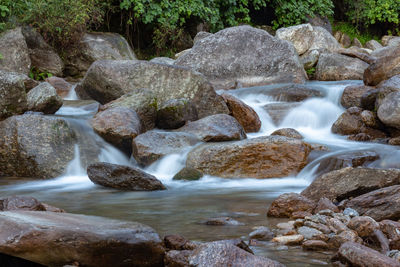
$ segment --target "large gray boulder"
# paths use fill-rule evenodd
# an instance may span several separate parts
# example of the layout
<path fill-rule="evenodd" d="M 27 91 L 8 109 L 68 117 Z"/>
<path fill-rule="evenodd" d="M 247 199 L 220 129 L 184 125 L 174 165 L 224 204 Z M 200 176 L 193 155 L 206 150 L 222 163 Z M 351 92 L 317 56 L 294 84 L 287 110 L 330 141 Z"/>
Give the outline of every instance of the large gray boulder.
<path fill-rule="evenodd" d="M 316 72 L 315 74 L 316 80 L 328 81 L 347 80 L 363 80 L 364 71 L 369 67 L 369 64 L 357 58 L 350 57 L 339 54 L 333 53 L 324 53 L 319 56 L 318 65 L 317 63 Z"/>
<path fill-rule="evenodd" d="M 305 74 L 295 49 L 289 42 L 277 39 L 272 36 L 265 31 L 248 26 L 239 26 L 222 30 L 214 34 L 204 38 L 196 42 L 191 50 L 181 56 L 175 61 L 175 65 L 184 66 L 203 73 L 211 82 L 217 88 L 221 88 L 228 89 L 240 84 L 245 87 L 250 86 L 270 84 L 274 83 L 293 82 L 301 83 L 305 81 Z"/>
<path fill-rule="evenodd" d="M 322 27 L 316 26 L 314 26 L 313 29 L 314 35 L 314 39 L 312 44 L 309 49 L 310 51 L 313 50 L 317 50 L 333 52 L 337 51 L 340 47 L 340 45 L 337 41 L 332 35 L 331 33 Z"/>
<path fill-rule="evenodd" d="M 379 56 L 376 61 L 372 64 L 365 70 L 363 79 L 365 84 L 373 86 L 396 75 L 400 74 L 400 46 L 394 46 L 392 47 L 384 48 Z"/>
<path fill-rule="evenodd" d="M 216 93 L 211 85 L 203 75 L 199 73 L 186 68 L 162 64 L 153 63 L 145 61 L 129 61 L 101 60 L 92 64 L 85 77 L 82 83 L 83 88 L 89 96 L 103 104 L 107 103 L 120 97 L 127 93 L 141 91 L 141 88 L 146 88 L 155 94 L 157 99 L 156 107 L 160 107 L 169 100 L 174 99 L 185 98 L 193 103 L 196 108 L 200 118 L 213 114 L 224 113 L 230 113 L 223 99 Z"/>
<path fill-rule="evenodd" d="M 28 109 L 32 111 L 42 112 L 46 114 L 53 114 L 62 106 L 63 102 L 62 98 L 58 95 L 56 90 L 53 86 L 46 82 L 39 85 L 28 92 L 27 97 Z"/>
<path fill-rule="evenodd" d="M 372 191 L 376 189 L 400 183 L 400 170 L 396 169 L 385 169 L 363 168 L 356 168 L 348 167 L 343 169 L 332 171 L 316 178 L 309 187 L 306 188 L 301 194 L 306 197 L 313 200 L 318 201 L 320 198 L 325 197 L 331 200 L 336 200 L 340 201 L 346 198 L 359 196 L 364 193 Z"/>
<path fill-rule="evenodd" d="M 0 122 L 0 155 L 0 177 L 23 177 L 40 179 L 57 177 L 66 171 L 68 163 L 74 158 L 74 148 L 78 141 L 75 131 L 70 127 L 66 121 L 60 118 L 37 115 L 23 115 L 13 116 L 5 120 Z M 90 160 L 95 160 L 95 155 L 99 154 L 97 146 L 91 145 L 89 139 L 86 145 L 80 145 L 81 157 Z"/>
<path fill-rule="evenodd" d="M 24 83 L 26 76 L 15 73 L 0 70 L 0 120 L 4 119 L 12 115 L 21 114 L 26 111 L 28 107 L 27 101 L 26 88 Z"/>
<path fill-rule="evenodd" d="M 0 53 L 2 57 L 0 60 L 0 70 L 3 70 L 13 72 L 22 73 L 28 75 L 31 67 L 31 60 L 29 56 L 29 51 L 24 36 L 23 36 L 21 28 L 17 28 L 4 32 L 0 37 Z"/>
<path fill-rule="evenodd" d="M 188 155 L 186 163 L 187 167 L 196 169 L 206 174 L 227 178 L 272 178 L 283 177 L 298 173 L 307 163 L 307 159 L 311 149 L 309 145 L 300 140 L 277 136 L 270 136 L 266 137 L 261 137 L 247 140 L 218 143 L 210 143 L 201 145 L 193 149 Z"/>
<path fill-rule="evenodd" d="M 163 258 L 164 250 L 161 239 L 155 231 L 150 227 L 139 223 L 114 220 L 99 217 L 61 213 L 37 211 L 7 211 L 0 213 L 0 253 L 21 258 L 47 266 L 62 266 L 75 263 L 81 266 L 142 266 L 146 267 L 157 266 L 163 266 Z"/>
<path fill-rule="evenodd" d="M 116 33 L 104 32 L 94 32 L 90 33 L 86 33 L 80 41 L 81 48 L 79 50 L 72 48 L 72 51 L 68 51 L 68 55 L 66 58 L 66 74 L 74 76 L 83 76 L 86 71 L 88 70 L 92 63 L 98 60 L 137 60 L 136 55 L 124 37 Z"/>
<path fill-rule="evenodd" d="M 400 129 L 400 92 L 395 92 L 388 94 L 383 100 L 383 101 L 379 107 L 378 112 L 378 114 L 377 112 L 379 118 L 385 125 L 393 127 Z"/>

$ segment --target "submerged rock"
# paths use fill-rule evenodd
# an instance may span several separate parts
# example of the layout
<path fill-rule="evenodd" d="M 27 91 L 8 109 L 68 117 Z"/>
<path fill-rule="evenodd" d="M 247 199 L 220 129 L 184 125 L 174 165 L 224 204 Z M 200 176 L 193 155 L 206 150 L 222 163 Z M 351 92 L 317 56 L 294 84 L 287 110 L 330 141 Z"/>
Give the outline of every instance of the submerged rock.
<path fill-rule="evenodd" d="M 153 229 L 140 223 L 114 220 L 99 217 L 61 213 L 34 211 L 9 211 L 0 213 L 0 253 L 19 257 L 48 266 L 64 266 L 75 262 L 81 266 L 158 266 L 162 266 L 164 250 L 161 239 Z"/>
<path fill-rule="evenodd" d="M 199 171 L 193 168 L 189 168 L 185 167 L 184 168 L 174 175 L 173 180 L 187 180 L 191 181 L 194 180 L 198 180 L 203 177 L 203 174 Z"/>
<path fill-rule="evenodd" d="M 166 190 L 165 186 L 155 177 L 140 170 L 136 168 L 101 162 L 102 163 L 96 163 L 88 166 L 87 171 L 89 177 L 91 181 L 97 184 L 107 187 L 124 190 L 139 191 L 143 191 Z"/>
<path fill-rule="evenodd" d="M 197 147 L 188 154 L 186 165 L 188 167 L 194 168 L 206 174 L 214 175 L 226 178 L 269 178 L 284 177 L 299 172 L 307 163 L 307 159 L 311 149 L 310 145 L 299 140 L 277 136 L 271 136 L 267 137 L 262 137 L 246 140 L 233 142 L 204 144 Z"/>
<path fill-rule="evenodd" d="M 28 92 L 27 97 L 28 109 L 32 111 L 42 112 L 45 114 L 53 114 L 58 111 L 59 108 L 63 105 L 63 101 L 61 97 L 57 94 L 56 90 L 53 86 L 46 82 L 45 82 L 32 89 Z"/>
<path fill-rule="evenodd" d="M 176 60 L 175 65 L 188 67 L 194 70 L 202 73 L 218 88 L 230 89 L 239 83 L 246 87 L 266 84 L 290 82 L 294 82 L 301 83 L 305 81 L 305 73 L 294 48 L 289 42 L 277 39 L 269 34 L 265 31 L 248 26 L 239 26 L 225 29 L 196 42 L 191 50 L 181 56 Z"/>

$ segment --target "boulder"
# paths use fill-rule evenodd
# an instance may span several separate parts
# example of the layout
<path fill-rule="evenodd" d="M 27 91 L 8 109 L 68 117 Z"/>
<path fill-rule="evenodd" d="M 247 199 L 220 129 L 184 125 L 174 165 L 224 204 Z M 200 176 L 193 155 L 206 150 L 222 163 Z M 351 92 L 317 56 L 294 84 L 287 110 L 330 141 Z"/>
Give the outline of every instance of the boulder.
<path fill-rule="evenodd" d="M 318 201 L 321 197 L 325 197 L 331 200 L 335 200 L 339 201 L 351 197 L 356 197 L 365 193 L 372 191 L 376 189 L 385 187 L 400 183 L 400 170 L 394 169 L 356 168 L 349 167 L 342 169 L 327 173 L 320 176 L 313 181 L 310 186 L 305 189 L 301 194 L 306 197 L 312 200 Z"/>
<path fill-rule="evenodd" d="M 117 107 L 113 108 L 110 108 L 98 113 L 93 117 L 91 121 L 91 125 L 96 133 L 98 134 L 108 142 L 112 144 L 125 151 L 130 152 L 132 148 L 132 140 L 142 132 L 142 125 L 139 117 L 136 112 L 128 108 L 122 107 Z"/>
<path fill-rule="evenodd" d="M 375 50 L 379 49 L 383 47 L 378 41 L 374 40 L 369 40 L 371 41 L 366 42 L 364 46 L 366 48 L 374 51 Z"/>
<path fill-rule="evenodd" d="M 199 171 L 193 168 L 189 168 L 185 167 L 184 168 L 174 175 L 173 180 L 187 180 L 189 181 L 198 180 L 203 177 L 203 174 Z"/>
<path fill-rule="evenodd" d="M 359 41 L 361 40 L 359 40 L 355 37 L 352 42 L 352 46 L 358 47 L 361 48 L 363 47 L 362 43 Z"/>
<path fill-rule="evenodd" d="M 299 245 L 303 242 L 304 238 L 304 236 L 300 235 L 296 234 L 298 235 L 290 235 L 280 236 L 276 237 L 271 240 L 273 242 L 279 243 L 283 245 Z"/>
<path fill-rule="evenodd" d="M 372 111 L 373 111 L 377 108 L 375 106 L 377 97 L 379 92 L 379 90 L 375 88 L 376 89 L 371 89 L 367 91 L 362 95 L 360 100 L 361 106 L 361 108 Z"/>
<path fill-rule="evenodd" d="M 362 120 L 360 115 L 361 111 L 361 109 L 352 107 L 344 112 L 334 123 L 331 128 L 332 132 L 337 134 L 346 135 L 357 134 L 361 132 L 361 129 L 364 124 Z"/>
<path fill-rule="evenodd" d="M 136 60 L 136 57 L 132 49 L 124 37 L 116 33 L 102 32 L 94 32 L 90 33 L 86 33 L 80 41 L 80 49 L 73 48 L 69 51 L 67 51 L 67 56 L 65 62 L 65 71 L 67 75 L 74 76 L 83 76 L 87 70 L 88 70 L 92 63 L 98 60 Z"/>
<path fill-rule="evenodd" d="M 361 215 L 365 216 L 369 216 L 378 221 L 387 219 L 394 220 L 400 220 L 400 185 L 393 185 L 394 186 L 385 187 L 359 196 L 354 198 L 347 202 L 346 206 L 354 209 L 358 211 Z M 390 179 L 390 176 L 387 178 Z M 399 182 L 395 183 L 399 184 Z"/>
<path fill-rule="evenodd" d="M 377 113 L 379 118 L 385 125 L 397 128 L 398 130 L 400 127 L 400 92 L 393 92 L 386 96 L 383 101 L 381 105 L 380 105 Z"/>
<path fill-rule="evenodd" d="M 175 64 L 181 66 L 185 66 L 202 73 L 208 78 L 216 88 L 230 89 L 239 83 L 246 87 L 276 83 L 292 82 L 301 83 L 305 82 L 305 76 L 304 69 L 299 61 L 295 48 L 288 42 L 275 38 L 263 30 L 254 28 L 250 26 L 238 26 L 225 29 L 196 42 L 191 50 L 181 56 L 176 60 Z"/>
<path fill-rule="evenodd" d="M 376 58 L 371 56 L 370 55 L 368 52 L 363 49 L 358 47 L 353 46 L 349 48 L 342 48 L 337 51 L 338 53 L 349 57 L 356 58 L 357 58 L 369 64 L 373 64 L 375 62 Z"/>
<path fill-rule="evenodd" d="M 323 17 L 314 14 L 313 16 L 307 16 L 307 20 L 312 26 L 316 26 L 324 28 L 327 31 L 332 35 L 332 26 L 328 17 Z"/>
<path fill-rule="evenodd" d="M 202 31 L 201 31 L 197 33 L 193 40 L 193 43 L 197 43 L 196 42 L 201 40 L 214 34 L 211 34 L 213 33 Z"/>
<path fill-rule="evenodd" d="M 358 107 L 362 107 L 361 100 L 362 96 L 368 91 L 374 88 L 372 87 L 361 85 L 353 85 L 345 88 L 342 95 L 341 102 L 342 106 L 346 108 L 349 108 L 354 106 Z"/>
<path fill-rule="evenodd" d="M 66 169 L 68 164 L 74 157 L 74 147 L 78 142 L 77 134 L 72 129 L 66 121 L 60 118 L 39 115 L 27 114 L 26 115 L 14 116 L 0 122 L 0 139 L 0 176 L 36 178 L 36 179 L 53 178 L 62 174 Z M 82 160 L 93 161 L 99 152 L 96 145 L 92 144 L 93 140 L 86 140 L 87 144 L 80 144 L 80 149 Z"/>
<path fill-rule="evenodd" d="M 28 48 L 32 67 L 33 67 L 39 72 L 46 73 L 50 73 L 57 76 L 63 76 L 64 64 L 60 57 L 51 46 L 46 43 L 41 35 L 33 28 L 29 26 L 22 27 L 22 33 L 25 39 Z"/>
<path fill-rule="evenodd" d="M 153 229 L 140 223 L 114 220 L 99 217 L 61 213 L 34 211 L 7 211 L 0 213 L 0 253 L 18 257 L 47 266 L 62 266 L 75 263 L 81 266 L 163 266 L 163 258 L 164 250 L 161 239 Z"/>
<path fill-rule="evenodd" d="M 127 93 L 137 93 L 141 94 L 142 88 L 146 88 L 156 96 L 155 107 L 162 107 L 168 100 L 175 99 L 184 98 L 191 102 L 196 107 L 199 118 L 220 113 L 229 113 L 228 109 L 222 98 L 216 94 L 213 88 L 204 76 L 189 69 L 170 65 L 152 63 L 145 61 L 123 61 L 101 60 L 93 63 L 82 82 L 82 86 L 85 92 L 95 100 L 103 104 L 107 103 L 120 97 Z"/>
<path fill-rule="evenodd" d="M 275 125 L 279 125 L 289 113 L 292 109 L 297 107 L 301 104 L 299 103 L 290 102 L 290 103 L 281 102 L 279 103 L 272 103 L 264 105 L 263 108 L 268 114 L 271 118 L 273 122 Z"/>
<path fill-rule="evenodd" d="M 363 78 L 365 85 L 372 85 L 370 86 L 378 85 L 382 81 L 386 80 L 396 75 L 400 74 L 400 46 L 396 47 L 391 47 L 385 50 L 382 56 L 381 56 L 372 64 L 367 68 L 366 68 L 364 73 Z"/>
<path fill-rule="evenodd" d="M 179 153 L 183 150 L 200 142 L 200 140 L 194 135 L 188 133 L 176 132 L 169 132 L 150 131 L 139 135 L 133 140 L 132 145 L 132 154 L 138 163 L 142 165 L 149 165 L 157 160 L 162 157 L 169 154 Z"/>
<path fill-rule="evenodd" d="M 387 35 L 382 37 L 382 44 L 385 46 L 398 46 L 400 43 L 400 38 L 399 36 L 395 36 Z"/>
<path fill-rule="evenodd" d="M 351 242 L 346 242 L 340 246 L 338 253 L 338 257 L 342 263 L 352 266 L 360 266 L 371 267 L 375 266 L 390 267 L 396 267 L 400 266 L 400 263 L 391 258 L 380 253 L 372 249 L 357 243 Z"/>
<path fill-rule="evenodd" d="M 311 149 L 310 145 L 297 139 L 293 139 L 279 136 L 270 136 L 266 137 L 260 137 L 248 140 L 231 142 L 203 144 L 189 152 L 185 166 L 194 168 L 206 174 L 227 178 L 272 178 L 283 177 L 296 174 L 307 164 L 307 159 Z"/>
<path fill-rule="evenodd" d="M 377 230 L 380 230 L 380 225 L 372 218 L 368 216 L 359 216 L 351 219 L 350 221 L 347 225 L 347 227 L 357 232 L 358 235 L 363 238 L 373 236 Z"/>
<path fill-rule="evenodd" d="M 16 73 L 8 72 L 0 70 L 0 120 L 4 119 L 10 116 L 24 113 L 28 108 L 26 90 L 24 83 L 24 75 L 20 75 Z"/>
<path fill-rule="evenodd" d="M 237 140 L 241 140 L 246 138 L 245 132 L 243 128 L 235 118 L 229 115 L 223 114 L 219 114 L 210 116 L 204 118 L 193 122 L 189 122 L 184 126 L 176 130 L 179 132 L 183 132 L 195 135 L 197 137 L 205 142 L 217 142 Z"/>
<path fill-rule="evenodd" d="M 354 58 L 334 53 L 330 54 L 326 53 L 322 53 L 319 57 L 315 75 L 317 80 L 326 81 L 349 80 L 362 80 L 363 78 L 364 71 L 368 68 L 369 64 L 357 58 Z"/>
<path fill-rule="evenodd" d="M 39 202 L 38 200 L 32 197 L 22 196 L 9 196 L 11 197 L 0 198 L 0 211 L 14 211 L 19 210 L 40 211 L 65 212 L 64 210 L 54 207 L 44 203 Z"/>
<path fill-rule="evenodd" d="M 15 29 L 9 30 L 1 34 L 0 39 L 0 54 L 2 55 L 2 59 L 0 61 L 0 70 L 12 72 L 22 73 L 28 75 L 30 71 L 31 65 L 31 60 L 29 56 L 29 51 L 24 36 L 23 36 L 21 28 L 17 28 Z"/>
<path fill-rule="evenodd" d="M 103 111 L 108 109 L 117 107 L 130 109 L 136 112 L 140 119 L 143 127 L 142 131 L 147 131 L 152 129 L 155 127 L 157 116 L 157 97 L 155 93 L 147 89 L 141 89 L 131 93 L 128 93 L 115 100 L 110 102 L 106 105 L 100 106 L 99 111 Z"/>
<path fill-rule="evenodd" d="M 39 85 L 28 92 L 27 97 L 28 109 L 32 111 L 42 112 L 45 114 L 53 114 L 58 111 L 58 110 L 63 104 L 62 98 L 58 95 L 56 90 L 53 86 L 46 82 Z"/>
<path fill-rule="evenodd" d="M 268 241 L 274 238 L 274 234 L 269 228 L 264 226 L 259 226 L 261 227 L 258 227 L 253 231 L 249 234 L 249 238 L 252 239 L 254 239 L 262 241 Z"/>
<path fill-rule="evenodd" d="M 189 262 L 189 258 L 193 251 L 189 250 L 170 250 L 165 253 L 164 258 L 164 265 L 167 267 L 183 267 L 190 266 Z"/>
<path fill-rule="evenodd" d="M 186 122 L 191 121 L 196 121 L 198 118 L 197 110 L 191 102 L 185 99 L 172 99 L 163 104 L 164 105 L 160 107 L 157 113 L 157 119 L 156 124 L 158 128 L 163 129 L 176 129 L 183 126 Z"/>
<path fill-rule="evenodd" d="M 301 25 L 297 25 L 285 28 L 281 28 L 276 31 L 276 38 L 278 38 L 282 40 L 286 40 L 292 43 L 296 50 L 299 56 L 300 55 L 301 55 L 308 51 L 314 39 L 314 35 L 313 28 L 310 24 L 299 24 Z"/>
<path fill-rule="evenodd" d="M 173 65 L 175 61 L 176 60 L 166 57 L 157 57 L 152 59 L 151 58 L 150 62 L 155 63 L 162 64 Z"/>
<path fill-rule="evenodd" d="M 165 186 L 155 177 L 140 170 L 136 168 L 101 162 L 87 166 L 87 172 L 90 179 L 93 183 L 98 184 L 102 186 L 109 187 L 122 190 L 137 191 L 145 191 L 166 190 Z"/>
<path fill-rule="evenodd" d="M 167 249 L 174 250 L 192 250 L 196 248 L 197 246 L 195 243 L 189 240 L 188 240 L 182 236 L 178 235 L 166 235 L 164 238 L 164 244 Z"/>
<path fill-rule="evenodd" d="M 271 203 L 267 215 L 271 217 L 285 217 L 290 218 L 294 212 L 305 211 L 303 212 L 308 212 L 312 213 L 316 205 L 315 202 L 299 194 L 293 193 L 286 193 L 281 195 Z"/>
<path fill-rule="evenodd" d="M 221 95 L 226 103 L 230 111 L 230 113 L 242 126 L 245 132 L 258 132 L 261 127 L 261 122 L 257 113 L 249 106 L 243 102 L 239 99 L 231 95 L 225 93 Z"/>
<path fill-rule="evenodd" d="M 294 102 L 300 102 L 307 99 L 315 97 L 323 97 L 323 94 L 318 90 L 309 87 L 305 85 L 291 84 L 283 86 L 282 86 L 268 90 L 263 90 L 262 88 L 262 94 L 270 96 L 274 98 L 279 101 Z"/>
<path fill-rule="evenodd" d="M 298 139 L 302 139 L 304 138 L 297 130 L 290 128 L 282 128 L 277 130 L 270 134 L 273 136 L 274 135 L 280 136 L 284 136 L 290 138 Z"/>
<path fill-rule="evenodd" d="M 63 98 L 68 96 L 69 93 L 72 89 L 73 87 L 74 86 L 62 78 L 54 76 L 51 77 L 46 79 L 45 81 L 51 85 L 56 89 L 58 95 Z"/>
<path fill-rule="evenodd" d="M 318 202 L 314 210 L 314 213 L 319 213 L 320 211 L 329 210 L 336 213 L 339 213 L 339 209 L 336 205 L 332 203 L 332 201 L 325 197 L 322 197 Z"/>
<path fill-rule="evenodd" d="M 314 251 L 327 250 L 329 249 L 329 247 L 327 243 L 321 240 L 307 240 L 302 244 L 302 248 L 305 250 L 310 250 Z"/>
<path fill-rule="evenodd" d="M 300 61 L 302 64 L 305 70 L 308 70 L 313 68 L 317 63 L 319 58 L 320 52 L 317 50 L 311 50 L 300 56 Z"/>
<path fill-rule="evenodd" d="M 314 35 L 314 39 L 312 45 L 310 46 L 309 51 L 314 50 L 333 52 L 337 51 L 341 46 L 340 45 L 337 41 L 332 35 L 331 33 L 322 27 L 316 26 L 313 27 Z"/>
<path fill-rule="evenodd" d="M 264 257 L 254 255 L 234 245 L 227 242 L 215 241 L 217 242 L 212 242 L 201 245 L 196 249 L 193 252 L 189 258 L 189 262 L 190 266 L 203 267 L 231 266 L 240 267 L 257 266 L 280 267 L 285 266 L 277 262 Z"/>
<path fill-rule="evenodd" d="M 395 75 L 389 79 L 382 82 L 376 87 L 377 93 L 376 95 L 374 109 L 378 110 L 380 106 L 386 97 L 390 94 L 394 92 L 400 92 L 400 75 Z"/>

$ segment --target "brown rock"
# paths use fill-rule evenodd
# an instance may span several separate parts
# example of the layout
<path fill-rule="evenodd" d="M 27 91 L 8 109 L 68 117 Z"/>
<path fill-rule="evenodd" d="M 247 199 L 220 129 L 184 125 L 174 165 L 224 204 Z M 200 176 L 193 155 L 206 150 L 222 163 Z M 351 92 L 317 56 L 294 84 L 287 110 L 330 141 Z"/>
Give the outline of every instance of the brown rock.
<path fill-rule="evenodd" d="M 233 226 L 244 225 L 244 224 L 237 221 L 232 218 L 228 217 L 219 217 L 215 218 L 211 218 L 204 222 L 204 224 L 208 225 L 219 226 L 227 226 L 225 225 Z"/>
<path fill-rule="evenodd" d="M 394 220 L 400 220 L 400 185 L 395 185 L 376 190 L 352 199 L 348 202 L 346 206 L 354 209 L 358 211 L 361 215 L 365 216 L 369 216 L 378 221 L 387 219 Z M 387 180 L 390 180 L 390 176 L 388 176 Z"/>
<path fill-rule="evenodd" d="M 390 239 L 399 239 L 400 237 L 400 222 L 398 222 L 390 220 L 384 220 L 380 222 L 379 221 L 380 228 L 385 235 Z"/>
<path fill-rule="evenodd" d="M 189 259 L 189 258 L 192 254 L 192 251 L 188 250 L 173 250 L 166 252 L 166 253 L 164 257 L 164 265 L 167 267 L 185 267 L 190 266 Z"/>
<path fill-rule="evenodd" d="M 139 191 L 143 191 L 166 190 L 165 186 L 155 177 L 140 170 L 135 168 L 113 164 L 101 162 L 102 163 L 96 163 L 88 166 L 87 171 L 89 177 L 91 181 L 102 186 L 114 188 L 124 190 Z"/>
<path fill-rule="evenodd" d="M 400 263 L 374 250 L 360 244 L 352 242 L 346 242 L 339 248 L 338 255 L 340 261 L 346 264 L 353 266 L 359 266 L 372 267 L 376 266 L 385 267 L 396 267 L 400 266 Z"/>
<path fill-rule="evenodd" d="M 311 216 L 312 215 L 311 212 L 303 211 L 296 211 L 292 213 L 290 218 L 293 219 L 303 219 L 307 216 Z"/>
<path fill-rule="evenodd" d="M 345 112 L 336 120 L 331 129 L 333 133 L 344 135 L 358 134 L 359 133 L 362 126 L 364 125 L 362 120 L 360 116 L 361 110 L 358 111 L 360 112 L 354 112 L 356 108 L 351 108 Z"/>
<path fill-rule="evenodd" d="M 156 232 L 151 228 L 140 223 L 120 221 L 97 217 L 64 213 L 33 211 L 7 211 L 0 213 L 0 253 L 6 254 L 22 258 L 48 266 L 64 266 L 75 262 L 80 266 L 127 266 L 127 264 L 134 266 L 162 266 L 164 251 L 161 240 Z"/>
<path fill-rule="evenodd" d="M 196 109 L 191 102 L 186 99 L 172 99 L 165 102 L 163 106 L 161 106 L 157 112 L 157 117 L 156 124 L 158 128 L 163 129 L 176 129 L 183 126 L 186 122 L 198 120 L 198 115 Z"/>
<path fill-rule="evenodd" d="M 0 211 L 5 211 L 22 210 L 41 211 L 45 211 L 46 209 L 38 200 L 32 197 L 14 196 L 9 197 L 0 199 Z"/>
<path fill-rule="evenodd" d="M 300 140 L 276 136 L 269 136 L 234 142 L 205 144 L 197 147 L 190 152 L 186 162 L 186 166 L 197 169 L 206 174 L 214 175 L 227 178 L 263 178 L 284 177 L 299 172 L 307 163 L 307 159 L 311 149 L 309 145 Z"/>
<path fill-rule="evenodd" d="M 125 151 L 130 152 L 132 148 L 132 140 L 142 132 L 142 125 L 139 117 L 136 112 L 130 109 L 121 107 L 114 107 L 116 108 L 111 108 L 96 114 L 91 121 L 91 125 L 96 133 L 102 137 L 108 142 L 116 146 Z"/>
<path fill-rule="evenodd" d="M 192 250 L 196 248 L 198 246 L 197 245 L 181 236 L 177 235 L 168 235 L 164 237 L 164 244 L 167 249 L 174 250 Z"/>
<path fill-rule="evenodd" d="M 282 128 L 277 130 L 270 134 L 272 135 L 283 136 L 296 139 L 301 139 L 305 138 L 296 130 L 291 128 Z"/>
<path fill-rule="evenodd" d="M 73 85 L 69 83 L 62 78 L 56 77 L 57 76 L 53 76 L 51 77 L 46 79 L 45 81 L 52 85 L 56 90 L 58 95 L 61 97 L 66 97 L 69 93 L 73 86 Z"/>
<path fill-rule="evenodd" d="M 307 212 L 311 212 L 314 210 L 316 203 L 307 198 L 295 193 L 285 193 L 280 196 L 272 202 L 269 208 L 267 215 L 271 217 L 290 217 L 295 212 L 303 211 Z"/>
<path fill-rule="evenodd" d="M 297 245 L 301 244 L 304 239 L 304 236 L 300 235 L 285 235 L 287 236 L 282 236 L 276 237 L 272 239 L 272 242 L 275 242 L 286 245 Z"/>
<path fill-rule="evenodd" d="M 306 240 L 302 245 L 303 249 L 306 250 L 311 250 L 315 251 L 324 250 L 328 250 L 329 248 L 329 247 L 327 243 L 321 240 Z"/>
<path fill-rule="evenodd" d="M 357 232 L 359 236 L 364 238 L 365 237 L 373 236 L 375 231 L 379 229 L 379 225 L 375 220 L 370 217 L 366 216 L 359 216 L 351 219 L 349 223 L 347 224 L 348 228 L 349 228 Z"/>
<path fill-rule="evenodd" d="M 237 120 L 242 126 L 246 132 L 258 132 L 261 126 L 261 122 L 257 114 L 251 107 L 247 105 L 239 99 L 231 95 L 225 93 L 221 95 L 225 101 L 230 111 L 232 116 L 237 119 Z"/>
<path fill-rule="evenodd" d="M 358 236 L 356 232 L 351 230 L 347 230 L 342 232 L 337 235 L 331 237 L 328 242 L 330 247 L 333 248 L 337 249 L 338 248 L 343 244 L 347 242 L 362 243 L 362 239 Z"/>
<path fill-rule="evenodd" d="M 373 87 L 361 85 L 352 85 L 345 88 L 342 95 L 341 102 L 342 106 L 346 108 L 349 108 L 354 106 L 358 107 L 362 107 L 361 103 L 361 99 L 365 92 L 369 90 L 373 89 Z"/>
<path fill-rule="evenodd" d="M 359 196 L 364 193 L 372 191 L 378 188 L 400 183 L 400 170 L 392 169 L 355 168 L 348 167 L 346 168 L 330 172 L 316 178 L 309 187 L 304 190 L 301 194 L 308 198 L 316 201 L 323 197 L 333 200 L 335 199 L 340 201 L 346 198 Z"/>
<path fill-rule="evenodd" d="M 376 60 L 376 62 L 372 64 L 365 70 L 363 80 L 366 85 L 378 85 L 381 81 L 386 80 L 396 75 L 400 74 L 400 47 L 394 46 L 387 50 L 384 55 Z"/>
<path fill-rule="evenodd" d="M 344 231 L 348 231 L 349 229 L 342 221 L 337 218 L 330 218 L 327 220 L 327 224 L 328 226 L 334 233 L 339 234 Z"/>
<path fill-rule="evenodd" d="M 339 208 L 335 205 L 332 202 L 332 201 L 325 197 L 323 197 L 318 201 L 317 205 L 314 210 L 314 213 L 318 213 L 319 211 L 326 210 L 330 210 L 336 213 L 340 212 L 339 211 Z"/>
<path fill-rule="evenodd" d="M 268 227 L 260 226 L 262 227 L 257 227 L 254 231 L 249 234 L 249 238 L 251 239 L 255 239 L 263 241 L 267 241 L 271 240 L 274 236 L 274 234 Z"/>

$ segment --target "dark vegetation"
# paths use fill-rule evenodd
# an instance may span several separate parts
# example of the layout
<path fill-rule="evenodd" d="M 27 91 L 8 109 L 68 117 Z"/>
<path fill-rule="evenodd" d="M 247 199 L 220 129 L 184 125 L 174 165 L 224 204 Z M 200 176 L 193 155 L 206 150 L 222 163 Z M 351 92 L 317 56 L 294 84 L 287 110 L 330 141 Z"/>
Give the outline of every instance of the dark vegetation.
<path fill-rule="evenodd" d="M 140 58 L 158 55 L 170 56 L 174 53 L 191 46 L 193 38 L 197 31 L 202 30 L 214 32 L 226 27 L 238 25 L 244 23 L 256 26 L 269 25 L 274 29 L 281 27 L 302 23 L 315 16 L 328 17 L 333 23 L 334 30 L 339 30 L 359 39 L 363 42 L 387 34 L 398 35 L 400 30 L 400 0 L 263 0 L 123 0 L 119 1 L 113 0 L 0 0 L 0 32 L 19 24 L 28 24 L 40 31 L 47 41 L 61 52 L 67 47 L 75 46 L 82 34 L 91 30 L 98 30 L 118 32 L 124 35 L 135 48 Z"/>

